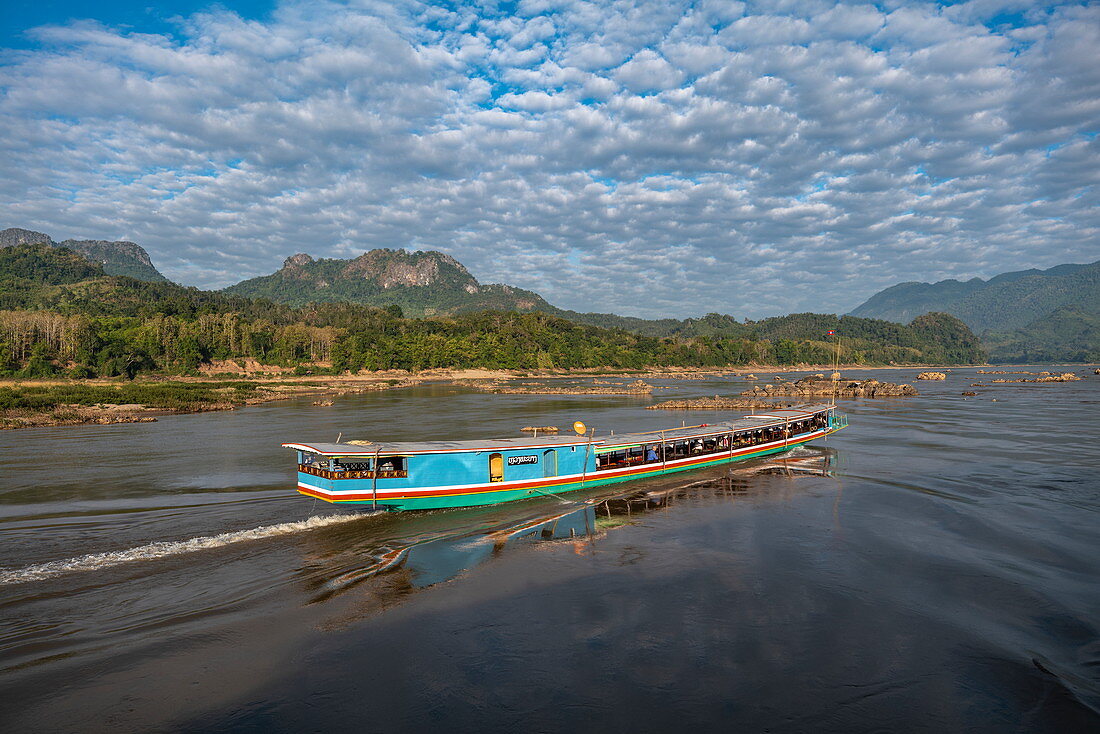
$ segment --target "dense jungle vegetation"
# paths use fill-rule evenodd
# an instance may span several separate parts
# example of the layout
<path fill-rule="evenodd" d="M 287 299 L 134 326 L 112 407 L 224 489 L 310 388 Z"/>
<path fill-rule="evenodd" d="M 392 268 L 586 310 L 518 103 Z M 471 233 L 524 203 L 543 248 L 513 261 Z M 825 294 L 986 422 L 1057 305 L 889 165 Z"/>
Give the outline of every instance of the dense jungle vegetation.
<path fill-rule="evenodd" d="M 136 376 L 141 373 L 190 374 L 214 360 L 249 359 L 315 374 L 362 370 L 452 368 L 626 368 L 763 364 L 832 363 L 837 347 L 825 333 L 834 328 L 842 337 L 840 362 L 927 364 L 982 362 L 985 358 L 976 338 L 961 321 L 945 314 L 927 314 L 906 325 L 872 319 L 818 314 L 799 314 L 744 323 L 716 314 L 691 322 L 693 328 L 669 337 L 646 336 L 619 328 L 603 328 L 537 312 L 484 311 L 437 318 L 404 318 L 399 306 L 380 308 L 340 303 L 312 304 L 296 308 L 267 301 L 105 274 L 101 267 L 64 248 L 24 245 L 0 250 L 0 375 L 26 377 Z"/>

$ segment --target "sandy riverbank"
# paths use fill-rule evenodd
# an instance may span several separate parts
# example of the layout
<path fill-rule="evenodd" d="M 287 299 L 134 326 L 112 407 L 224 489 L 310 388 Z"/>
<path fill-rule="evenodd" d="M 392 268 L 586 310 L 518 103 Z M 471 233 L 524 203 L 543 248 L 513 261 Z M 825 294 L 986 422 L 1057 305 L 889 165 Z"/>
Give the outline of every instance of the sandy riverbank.
<path fill-rule="evenodd" d="M 418 384 L 418 380 L 391 378 L 368 380 L 338 378 L 303 380 L 294 379 L 231 381 L 183 379 L 157 379 L 122 382 L 115 380 L 0 380 L 0 429 L 67 426 L 95 424 L 104 425 L 155 421 L 159 416 L 228 410 L 275 401 L 304 397 L 322 397 L 393 389 Z M 129 395 L 154 393 L 153 399 L 141 403 L 128 400 Z"/>

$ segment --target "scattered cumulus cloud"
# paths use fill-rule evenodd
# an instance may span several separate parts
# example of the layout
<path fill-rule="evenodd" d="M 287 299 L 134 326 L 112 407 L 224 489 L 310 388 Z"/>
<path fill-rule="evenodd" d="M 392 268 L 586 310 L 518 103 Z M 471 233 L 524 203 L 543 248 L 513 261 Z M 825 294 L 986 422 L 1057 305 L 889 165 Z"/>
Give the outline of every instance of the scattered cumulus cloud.
<path fill-rule="evenodd" d="M 847 311 L 877 290 L 901 281 L 970 277 L 1100 258 L 1099 182 L 1100 8 L 1086 3 L 1036 5 L 1015 0 L 975 0 L 958 4 L 658 2 L 654 0 L 524 0 L 507 13 L 486 4 L 287 0 L 261 22 L 216 8 L 184 18 L 171 36 L 105 26 L 91 19 L 33 29 L 36 46 L 0 55 L 0 202 L 5 226 L 32 227 L 56 237 L 130 239 L 144 245 L 163 272 L 179 282 L 214 288 L 273 271 L 291 253 L 347 258 L 372 247 L 438 248 L 459 258 L 484 282 L 506 282 L 538 291 L 560 307 L 647 316 L 686 316 L 715 310 L 753 318 L 792 311 Z"/>

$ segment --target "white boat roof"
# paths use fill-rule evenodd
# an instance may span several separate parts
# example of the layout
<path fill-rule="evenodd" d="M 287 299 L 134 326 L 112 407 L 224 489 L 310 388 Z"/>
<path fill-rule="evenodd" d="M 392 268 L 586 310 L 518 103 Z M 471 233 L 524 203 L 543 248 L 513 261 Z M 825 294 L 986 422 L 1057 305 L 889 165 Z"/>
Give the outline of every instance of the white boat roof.
<path fill-rule="evenodd" d="M 836 407 L 828 404 L 818 404 L 770 411 L 723 422 L 671 429 L 604 436 L 600 437 L 600 450 L 646 444 L 654 444 L 663 441 L 674 441 L 687 439 L 702 438 L 734 432 L 760 429 L 806 418 L 812 415 Z"/>
<path fill-rule="evenodd" d="M 583 445 L 589 444 L 589 437 L 572 435 L 566 436 L 529 437 L 506 439 L 490 439 L 408 442 L 383 442 L 364 445 L 333 443 L 285 443 L 281 446 L 315 453 L 326 456 L 373 456 L 377 453 L 385 455 L 396 455 L 446 453 L 505 450 L 542 449 Z M 595 444 L 599 439 L 592 439 Z"/>
<path fill-rule="evenodd" d="M 282 443 L 283 447 L 309 452 L 325 456 L 347 456 L 370 457 L 376 455 L 404 455 L 490 451 L 541 450 L 557 447 L 584 446 L 590 443 L 589 437 L 576 435 L 512 438 L 408 442 L 382 442 L 363 445 L 342 443 Z M 754 430 L 804 418 L 835 407 L 827 403 L 776 410 L 718 423 L 625 434 L 597 436 L 591 439 L 592 446 L 605 450 L 614 447 L 632 446 L 639 444 L 698 438 L 746 430 Z"/>

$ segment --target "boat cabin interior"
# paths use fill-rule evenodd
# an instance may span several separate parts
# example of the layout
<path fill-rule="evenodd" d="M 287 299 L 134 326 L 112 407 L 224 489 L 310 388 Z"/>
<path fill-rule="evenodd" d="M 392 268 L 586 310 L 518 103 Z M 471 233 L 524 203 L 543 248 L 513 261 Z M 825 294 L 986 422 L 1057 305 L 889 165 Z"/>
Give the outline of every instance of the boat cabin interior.
<path fill-rule="evenodd" d="M 671 430 L 605 437 L 597 451 L 597 470 L 645 464 L 661 464 L 687 458 L 727 453 L 740 448 L 772 443 L 827 428 L 830 420 L 830 406 L 811 406 L 804 409 L 783 410 L 717 424 L 687 427 Z"/>

